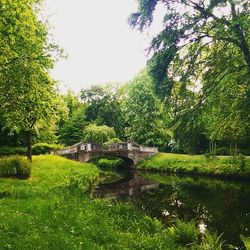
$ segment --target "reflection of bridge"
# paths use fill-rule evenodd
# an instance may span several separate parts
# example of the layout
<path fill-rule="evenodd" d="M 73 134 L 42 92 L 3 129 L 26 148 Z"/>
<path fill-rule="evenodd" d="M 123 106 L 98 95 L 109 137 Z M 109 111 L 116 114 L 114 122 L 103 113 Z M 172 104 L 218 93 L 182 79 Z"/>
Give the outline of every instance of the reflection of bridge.
<path fill-rule="evenodd" d="M 67 158 L 82 162 L 87 162 L 95 157 L 100 156 L 116 156 L 127 159 L 127 158 L 133 161 L 133 164 L 137 164 L 141 160 L 143 160 L 154 155 L 158 153 L 158 149 L 154 147 L 147 147 L 132 143 L 117 143 L 108 145 L 104 147 L 100 145 L 96 144 L 84 143 L 80 142 L 75 144 L 68 148 L 63 150 L 59 150 L 54 152 L 55 154 L 67 157 Z"/>
<path fill-rule="evenodd" d="M 128 197 L 133 196 L 146 191 L 155 189 L 159 187 L 159 183 L 149 180 L 146 179 L 141 176 L 138 176 L 135 172 L 127 171 L 126 172 L 124 178 L 118 181 L 112 183 L 99 185 L 95 191 L 96 196 L 100 196 L 104 197 L 107 196 L 124 197 Z"/>

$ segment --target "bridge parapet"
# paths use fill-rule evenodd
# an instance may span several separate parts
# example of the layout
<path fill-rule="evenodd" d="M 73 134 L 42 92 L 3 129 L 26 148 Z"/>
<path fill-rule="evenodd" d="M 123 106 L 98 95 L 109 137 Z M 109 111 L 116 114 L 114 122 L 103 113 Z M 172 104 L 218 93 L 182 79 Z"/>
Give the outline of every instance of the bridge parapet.
<path fill-rule="evenodd" d="M 158 148 L 154 147 L 152 147 L 140 146 L 140 151 L 147 152 L 158 153 Z"/>
<path fill-rule="evenodd" d="M 105 147 L 104 150 L 105 151 L 111 151 L 124 150 L 128 150 L 128 148 L 127 143 L 116 143 L 112 144 L 107 145 L 106 149 Z"/>

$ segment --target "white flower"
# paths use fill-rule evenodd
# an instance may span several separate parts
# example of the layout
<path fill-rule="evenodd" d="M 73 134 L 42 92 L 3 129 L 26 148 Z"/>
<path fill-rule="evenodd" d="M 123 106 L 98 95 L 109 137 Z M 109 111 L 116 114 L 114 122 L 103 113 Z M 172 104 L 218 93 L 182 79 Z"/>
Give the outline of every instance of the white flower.
<path fill-rule="evenodd" d="M 163 216 L 167 216 L 171 214 L 166 210 L 163 210 L 162 213 Z"/>
<path fill-rule="evenodd" d="M 204 234 L 206 230 L 207 225 L 203 223 L 200 223 L 199 226 L 199 230 L 201 234 Z"/>
<path fill-rule="evenodd" d="M 182 202 L 178 200 L 177 201 L 177 205 L 179 208 L 182 204 Z"/>

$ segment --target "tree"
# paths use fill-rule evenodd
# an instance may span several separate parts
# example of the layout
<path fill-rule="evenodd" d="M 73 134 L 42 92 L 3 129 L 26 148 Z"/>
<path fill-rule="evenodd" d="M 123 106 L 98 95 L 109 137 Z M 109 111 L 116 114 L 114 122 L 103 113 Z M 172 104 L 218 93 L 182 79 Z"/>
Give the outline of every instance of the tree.
<path fill-rule="evenodd" d="M 159 3 L 166 11 L 163 22 L 163 29 L 152 41 L 149 51 L 154 52 L 149 64 L 151 73 L 155 81 L 156 90 L 162 95 L 165 96 L 170 93 L 176 78 L 179 77 L 182 84 L 194 84 L 200 77 L 202 72 L 209 73 L 211 65 L 216 64 L 218 56 L 213 55 L 209 60 L 204 60 L 203 55 L 210 51 L 214 46 L 222 48 L 220 52 L 226 51 L 231 52 L 230 56 L 223 58 L 223 67 L 219 68 L 220 77 L 225 74 L 226 75 L 241 74 L 241 77 L 246 79 L 245 83 L 248 87 L 250 84 L 250 25 L 249 19 L 250 15 L 250 4 L 248 0 L 210 0 L 206 1 L 194 0 L 139 0 L 138 12 L 132 14 L 130 18 L 130 24 L 142 30 L 151 25 L 153 18 L 153 13 Z M 220 80 L 217 74 L 209 74 L 211 82 L 216 81 L 216 85 Z"/>
<path fill-rule="evenodd" d="M 243 104 L 246 97 L 246 89 L 242 86 L 237 84 L 235 78 L 227 79 L 226 78 L 223 80 L 227 81 L 227 85 L 223 89 L 223 91 L 215 93 L 207 99 L 203 113 L 203 117 L 206 130 L 208 136 L 211 142 L 220 141 L 226 142 L 230 144 L 230 154 L 235 155 L 237 150 L 237 145 L 246 137 L 250 127 L 249 118 L 249 112 Z M 234 144 L 234 148 L 232 147 Z"/>
<path fill-rule="evenodd" d="M 178 109 L 173 109 L 173 125 L 174 137 L 186 148 L 201 140 L 206 144 L 207 135 L 212 141 L 222 137 L 226 138 L 233 131 L 238 137 L 243 135 L 245 124 L 249 123 L 250 111 L 250 104 L 249 100 L 250 92 L 250 3 L 246 0 L 210 0 L 206 1 L 194 0 L 140 0 L 137 12 L 132 14 L 129 23 L 143 31 L 152 24 L 155 11 L 157 6 L 161 6 L 165 11 L 162 31 L 152 39 L 149 51 L 152 55 L 148 64 L 149 72 L 153 79 L 156 92 L 171 108 L 174 100 L 177 105 Z M 223 97 L 217 94 L 227 89 L 232 91 L 232 84 L 238 86 L 238 91 L 243 89 L 245 94 L 237 95 L 237 91 Z M 192 91 L 194 98 L 191 105 L 181 95 Z M 237 104 L 228 109 L 227 102 L 232 99 L 238 99 Z M 182 91 L 176 95 L 175 86 L 179 84 Z M 206 122 L 200 118 L 206 112 Z M 241 116 L 243 110 L 247 119 Z M 212 124 L 208 130 L 208 120 Z M 222 98 L 220 102 L 216 101 L 217 97 Z M 179 106 L 180 100 L 184 104 Z M 213 121 L 217 120 L 217 126 Z M 213 107 L 208 108 L 208 104 Z M 224 104 L 227 108 L 222 108 Z"/>
<path fill-rule="evenodd" d="M 102 145 L 106 142 L 107 142 L 113 138 L 117 137 L 116 136 L 114 129 L 105 125 L 99 126 L 98 126 L 95 124 L 89 124 L 84 130 L 84 141 L 89 143 L 93 143 L 97 144 Z"/>
<path fill-rule="evenodd" d="M 124 123 L 123 114 L 120 97 L 118 93 L 118 88 L 117 84 L 111 83 L 103 85 L 94 85 L 87 89 L 83 89 L 81 92 L 81 98 L 86 105 L 87 105 L 85 115 L 86 113 L 86 119 L 87 121 L 96 123 L 98 125 L 105 125 L 111 127 L 113 127 L 118 137 L 123 138 L 124 136 Z"/>
<path fill-rule="evenodd" d="M 77 107 L 76 109 L 72 111 L 72 112 L 66 121 L 60 126 L 59 131 L 59 141 L 64 144 L 69 145 L 75 144 L 83 139 L 83 131 L 84 127 L 86 127 L 88 123 L 86 120 L 85 115 L 85 108 L 83 107 Z"/>
<path fill-rule="evenodd" d="M 52 52 L 57 51 L 57 46 L 49 43 L 48 38 L 47 26 L 38 18 L 38 14 L 41 1 L 33 0 L 16 1 L 4 0 L 0 3 L 0 44 L 1 48 L 0 59 L 0 103 L 4 111 L 2 116 L 4 121 L 4 126 L 14 131 L 25 131 L 27 139 L 27 157 L 31 160 L 31 152 L 32 134 L 35 126 L 39 121 L 55 119 L 57 114 L 58 100 L 55 88 L 55 83 L 50 77 L 48 71 L 53 65 L 53 60 Z"/>
<path fill-rule="evenodd" d="M 143 71 L 132 81 L 125 105 L 126 129 L 126 135 L 129 139 L 145 145 L 157 145 L 162 146 L 169 141 L 169 134 L 167 130 L 166 125 L 164 121 L 165 117 L 163 115 L 163 106 L 159 100 L 158 100 L 153 91 L 151 78 L 149 76 L 146 71 Z"/>

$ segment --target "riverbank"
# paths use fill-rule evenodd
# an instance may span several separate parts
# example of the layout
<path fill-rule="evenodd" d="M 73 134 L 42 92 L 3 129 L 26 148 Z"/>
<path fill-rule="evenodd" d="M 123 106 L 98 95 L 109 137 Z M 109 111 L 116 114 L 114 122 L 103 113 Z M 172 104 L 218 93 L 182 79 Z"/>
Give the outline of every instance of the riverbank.
<path fill-rule="evenodd" d="M 13 178 L 0 178 L 0 237 L 1 249 L 108 249 L 186 249 L 185 245 L 193 243 L 193 249 L 204 249 L 205 244 L 211 246 L 211 249 L 221 249 L 220 244 L 216 237 L 207 232 L 203 237 L 203 245 L 197 245 L 198 229 L 193 222 L 185 222 L 177 221 L 175 225 L 166 229 L 161 222 L 144 214 L 131 205 L 123 203 L 113 202 L 107 199 L 93 199 L 91 194 L 98 180 L 99 171 L 95 165 L 74 162 L 58 156 L 48 155 L 34 156 L 32 167 L 31 177 L 25 181 Z"/>
<path fill-rule="evenodd" d="M 250 178 L 250 157 L 239 156 L 233 163 L 231 158 L 227 156 L 218 156 L 213 159 L 202 155 L 190 155 L 178 154 L 164 153 L 160 153 L 146 160 L 140 162 L 136 167 L 137 169 L 144 170 L 161 171 L 177 173 L 198 174 L 212 176 L 218 176 L 237 177 Z"/>

